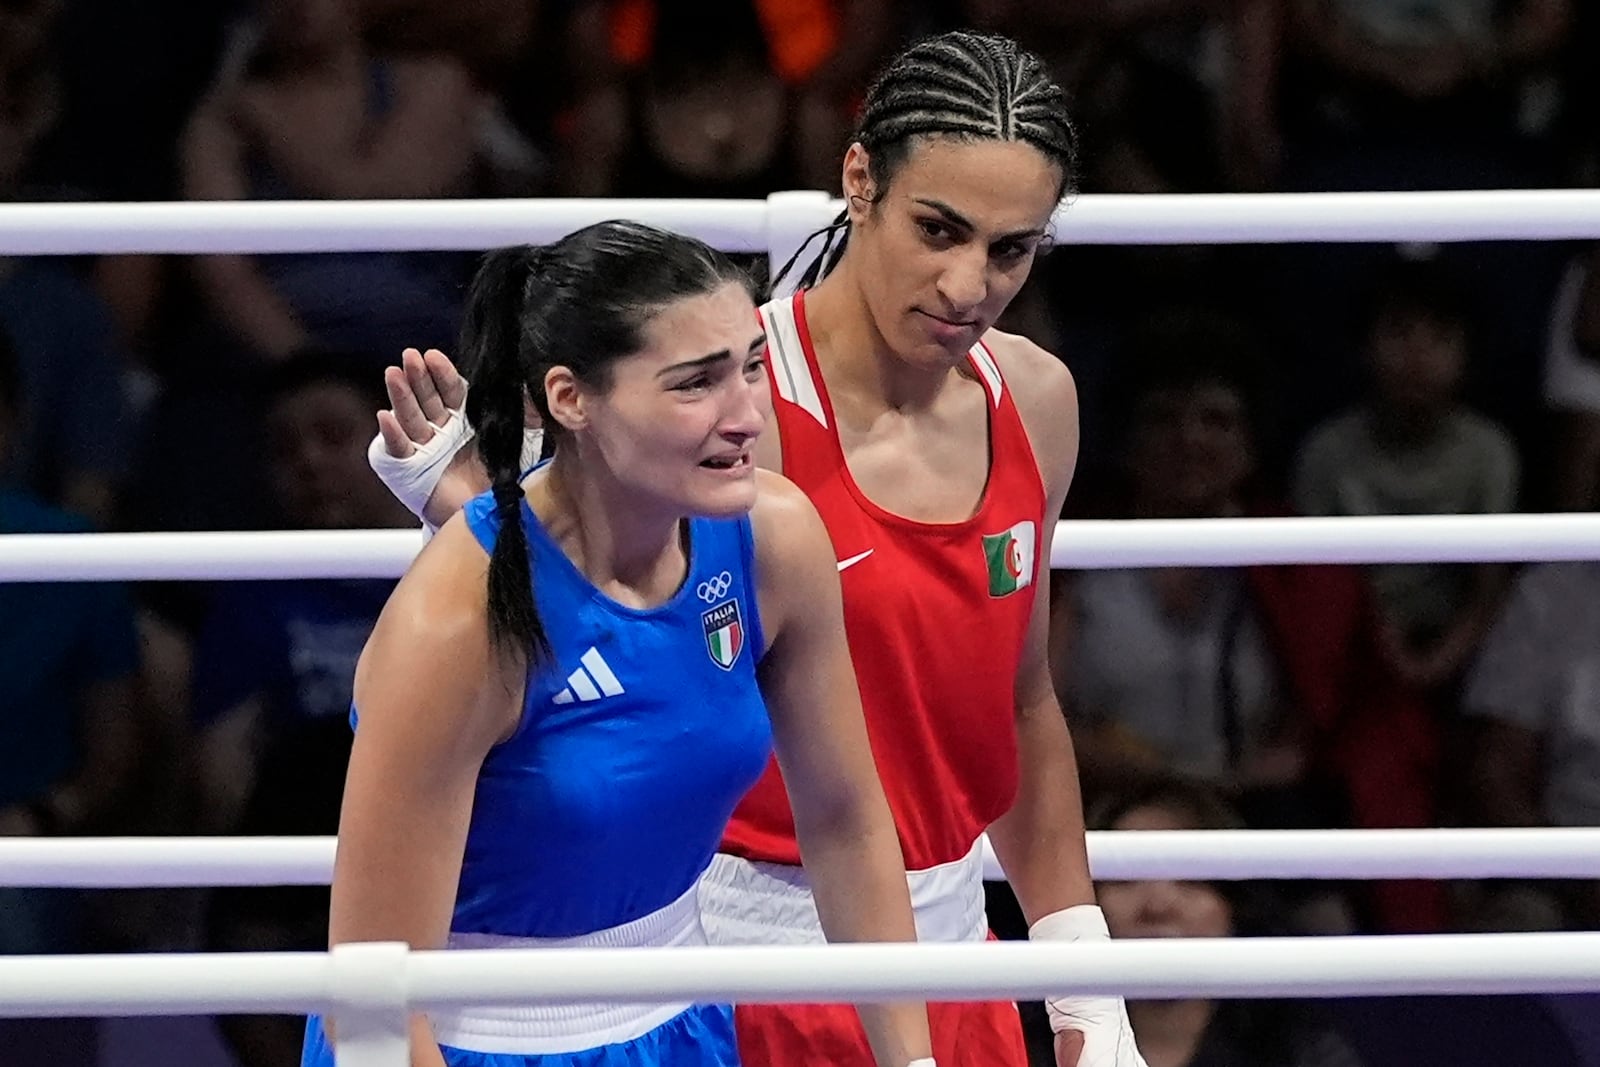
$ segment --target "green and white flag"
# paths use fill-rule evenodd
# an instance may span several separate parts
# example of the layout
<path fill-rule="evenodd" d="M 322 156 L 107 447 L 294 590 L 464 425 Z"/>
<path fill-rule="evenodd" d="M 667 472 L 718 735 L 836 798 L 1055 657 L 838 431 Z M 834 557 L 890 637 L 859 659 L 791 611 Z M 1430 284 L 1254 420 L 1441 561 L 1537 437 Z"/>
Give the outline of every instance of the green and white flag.
<path fill-rule="evenodd" d="M 1001 533 L 983 536 L 983 546 L 988 568 L 989 592 L 992 597 L 1003 597 L 1031 584 L 1035 568 L 1037 539 L 1035 523 L 1026 520 Z"/>

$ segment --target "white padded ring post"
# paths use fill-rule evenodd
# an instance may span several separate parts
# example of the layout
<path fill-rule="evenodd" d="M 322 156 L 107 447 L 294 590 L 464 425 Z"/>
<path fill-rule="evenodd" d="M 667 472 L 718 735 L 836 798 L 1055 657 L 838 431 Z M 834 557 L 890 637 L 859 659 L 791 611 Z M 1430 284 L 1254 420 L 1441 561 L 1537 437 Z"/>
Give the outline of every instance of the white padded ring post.
<path fill-rule="evenodd" d="M 410 948 L 404 941 L 336 944 L 330 954 L 332 1017 L 336 1037 L 334 1049 L 336 1067 L 410 1067 L 407 967 Z"/>

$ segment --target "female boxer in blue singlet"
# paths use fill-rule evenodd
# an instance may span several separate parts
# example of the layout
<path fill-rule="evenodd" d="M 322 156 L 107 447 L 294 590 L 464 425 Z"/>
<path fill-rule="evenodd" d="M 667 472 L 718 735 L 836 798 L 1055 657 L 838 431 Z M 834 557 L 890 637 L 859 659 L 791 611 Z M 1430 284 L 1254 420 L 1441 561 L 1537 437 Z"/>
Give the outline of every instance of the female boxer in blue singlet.
<path fill-rule="evenodd" d="M 356 670 L 358 719 L 342 814 L 332 897 L 331 942 L 402 940 L 416 948 L 682 945 L 703 943 L 693 887 L 715 851 L 728 816 L 776 746 L 790 790 L 823 925 L 834 940 L 914 940 L 902 858 L 870 754 L 845 641 L 837 575 L 828 537 L 812 505 L 783 478 L 756 471 L 751 450 L 770 410 L 761 331 L 748 288 L 728 260 L 699 242 L 632 223 L 600 223 L 546 248 L 501 250 L 487 257 L 471 290 L 463 346 L 479 363 L 468 407 L 492 486 L 430 541 L 389 600 Z M 412 1029 L 414 1067 L 665 1067 L 738 1064 L 729 1007 L 678 1003 L 466 1009 L 415 1017 Z M 925 1012 L 914 1004 L 861 1007 L 879 1067 L 929 1062 Z M 525 395 L 534 399 L 554 446 L 554 457 L 524 476 L 520 468 Z M 302 1064 L 332 1065 L 330 1027 L 311 1019 Z"/>

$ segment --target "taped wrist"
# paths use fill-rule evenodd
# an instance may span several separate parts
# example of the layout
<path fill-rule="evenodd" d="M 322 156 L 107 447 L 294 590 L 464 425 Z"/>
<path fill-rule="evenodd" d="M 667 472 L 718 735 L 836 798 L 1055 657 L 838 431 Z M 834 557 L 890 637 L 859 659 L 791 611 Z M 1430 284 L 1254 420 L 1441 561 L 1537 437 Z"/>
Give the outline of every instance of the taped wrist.
<path fill-rule="evenodd" d="M 374 437 L 368 448 L 369 465 L 392 494 L 415 515 L 421 517 L 428 502 L 453 457 L 473 439 L 473 432 L 462 411 L 452 410 L 442 425 L 435 425 L 435 433 L 428 441 L 417 445 L 408 457 L 395 457 L 388 452 L 381 434 Z"/>

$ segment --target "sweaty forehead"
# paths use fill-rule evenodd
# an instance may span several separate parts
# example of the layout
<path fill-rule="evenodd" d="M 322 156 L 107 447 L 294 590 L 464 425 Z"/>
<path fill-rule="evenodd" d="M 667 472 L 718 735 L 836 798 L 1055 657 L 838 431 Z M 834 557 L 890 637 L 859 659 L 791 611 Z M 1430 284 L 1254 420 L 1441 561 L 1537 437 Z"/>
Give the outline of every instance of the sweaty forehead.
<path fill-rule="evenodd" d="M 1046 226 L 1055 209 L 1062 176 L 1060 169 L 1035 147 L 1024 142 L 941 138 L 921 139 L 891 181 L 890 196 L 911 203 L 932 200 L 948 206 L 980 230 L 992 233 L 1008 233 Z"/>

